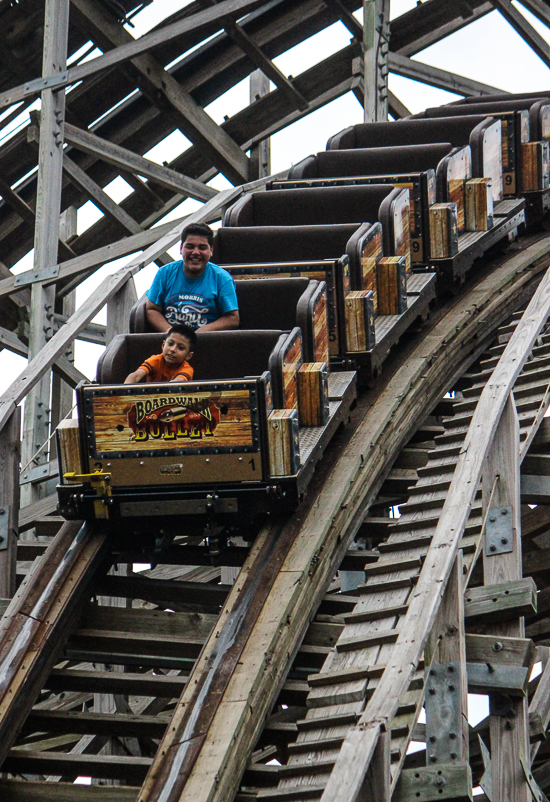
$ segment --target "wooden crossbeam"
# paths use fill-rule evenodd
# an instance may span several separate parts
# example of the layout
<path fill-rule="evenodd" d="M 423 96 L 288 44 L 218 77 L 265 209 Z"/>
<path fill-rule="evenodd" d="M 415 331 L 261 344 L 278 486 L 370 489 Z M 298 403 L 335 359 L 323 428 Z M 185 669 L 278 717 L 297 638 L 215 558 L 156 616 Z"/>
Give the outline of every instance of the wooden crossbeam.
<path fill-rule="evenodd" d="M 248 179 L 248 158 L 232 138 L 216 124 L 194 99 L 151 54 L 146 53 L 133 58 L 131 63 L 139 78 L 140 89 L 156 105 L 160 105 L 164 113 L 168 107 L 182 133 L 207 153 L 217 167 L 231 181 L 238 183 Z M 72 0 L 72 11 L 78 24 L 82 26 L 101 49 L 108 50 L 127 44 L 133 38 L 115 19 L 90 0 Z"/>
<path fill-rule="evenodd" d="M 431 66 L 410 58 L 399 53 L 389 52 L 389 68 L 392 73 L 467 97 L 488 94 L 497 94 L 501 93 L 505 96 L 506 92 L 489 85 L 465 77 L 452 72 Z"/>
<path fill-rule="evenodd" d="M 117 167 L 145 177 L 168 190 L 192 197 L 202 201 L 209 200 L 219 192 L 201 182 L 183 175 L 172 169 L 162 166 L 123 147 L 67 123 L 65 127 L 65 140 L 80 150 Z"/>
<path fill-rule="evenodd" d="M 550 272 L 547 271 L 520 323 L 513 334 L 491 379 L 482 393 L 459 456 L 451 485 L 429 551 L 407 614 L 403 619 L 398 640 L 394 650 L 395 658 L 389 663 L 383 676 L 366 708 L 359 725 L 349 732 L 323 795 L 324 800 L 353 802 L 359 799 L 364 776 L 377 744 L 380 728 L 394 717 L 400 699 L 406 691 L 413 672 L 435 622 L 441 600 L 477 490 L 485 461 L 514 384 L 550 312 Z"/>
<path fill-rule="evenodd" d="M 201 33 L 205 37 L 224 26 L 224 20 L 240 16 L 262 4 L 262 0 L 227 0 L 216 6 L 216 9 L 209 9 L 171 24 L 156 29 L 137 40 L 132 40 L 90 61 L 72 68 L 48 83 L 49 87 L 58 89 L 76 83 L 116 65 L 121 64 L 155 48 L 191 32 L 197 34 Z M 0 94 L 0 109 L 18 102 L 29 96 L 40 94 L 43 88 L 42 80 L 38 79 L 33 82 L 20 85 Z"/>
<path fill-rule="evenodd" d="M 511 0 L 492 0 L 493 4 L 522 38 L 534 51 L 544 63 L 548 67 L 550 67 L 550 46 L 538 32 L 512 3 Z"/>

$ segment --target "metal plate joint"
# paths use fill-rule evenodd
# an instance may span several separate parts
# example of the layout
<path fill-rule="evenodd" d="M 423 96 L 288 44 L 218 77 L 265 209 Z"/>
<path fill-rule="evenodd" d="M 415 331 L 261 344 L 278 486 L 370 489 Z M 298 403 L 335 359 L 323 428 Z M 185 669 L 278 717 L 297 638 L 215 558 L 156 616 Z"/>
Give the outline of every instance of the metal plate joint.
<path fill-rule="evenodd" d="M 65 70 L 50 76 L 42 77 L 26 83 L 24 86 L 24 95 L 34 94 L 41 91 L 61 85 L 60 87 L 66 85 L 68 78 L 68 70 Z"/>
<path fill-rule="evenodd" d="M 9 505 L 0 508 L 0 551 L 7 550 L 9 541 Z"/>
<path fill-rule="evenodd" d="M 486 522 L 485 535 L 485 555 L 487 557 L 505 553 L 512 552 L 513 548 L 513 518 L 511 505 L 504 507 L 497 507 L 489 509 Z"/>
<path fill-rule="evenodd" d="M 42 270 L 33 270 L 27 271 L 16 276 L 14 283 L 14 287 L 22 287 L 27 285 L 57 277 L 59 273 L 59 265 L 58 264 L 46 268 Z"/>
<path fill-rule="evenodd" d="M 434 664 L 427 672 L 425 694 L 427 754 L 426 760 L 428 765 L 448 764 L 459 760 L 460 754 L 460 743 L 462 735 L 462 721 L 463 714 L 461 702 L 461 666 L 459 661 L 450 663 Z"/>

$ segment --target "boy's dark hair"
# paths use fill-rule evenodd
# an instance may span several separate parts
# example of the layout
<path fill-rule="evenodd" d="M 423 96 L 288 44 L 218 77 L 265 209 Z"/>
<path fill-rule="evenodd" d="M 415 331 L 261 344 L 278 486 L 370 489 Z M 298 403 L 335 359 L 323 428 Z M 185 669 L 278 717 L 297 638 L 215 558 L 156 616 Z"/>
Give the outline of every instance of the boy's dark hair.
<path fill-rule="evenodd" d="M 189 235 L 206 237 L 209 245 L 212 247 L 214 234 L 212 230 L 207 224 L 195 223 L 184 228 L 181 237 L 181 241 L 183 244 Z"/>
<path fill-rule="evenodd" d="M 171 334 L 176 333 L 188 339 L 192 348 L 195 348 L 197 343 L 197 337 L 196 333 L 192 327 L 185 323 L 177 323 L 172 325 L 170 329 L 166 332 L 166 336 L 169 336 Z"/>

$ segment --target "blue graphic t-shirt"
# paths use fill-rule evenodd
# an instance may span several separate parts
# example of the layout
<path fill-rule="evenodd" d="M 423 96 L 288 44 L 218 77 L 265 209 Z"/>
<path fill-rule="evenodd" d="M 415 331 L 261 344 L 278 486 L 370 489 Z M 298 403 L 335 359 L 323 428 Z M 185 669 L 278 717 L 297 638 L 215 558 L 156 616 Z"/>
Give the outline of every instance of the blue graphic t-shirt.
<path fill-rule="evenodd" d="M 204 271 L 198 278 L 188 278 L 184 273 L 182 259 L 159 268 L 151 287 L 146 294 L 151 302 L 162 307 L 164 316 L 169 323 L 186 323 L 196 329 L 219 318 L 223 314 L 238 309 L 234 280 L 228 272 L 213 263 L 208 262 Z"/>

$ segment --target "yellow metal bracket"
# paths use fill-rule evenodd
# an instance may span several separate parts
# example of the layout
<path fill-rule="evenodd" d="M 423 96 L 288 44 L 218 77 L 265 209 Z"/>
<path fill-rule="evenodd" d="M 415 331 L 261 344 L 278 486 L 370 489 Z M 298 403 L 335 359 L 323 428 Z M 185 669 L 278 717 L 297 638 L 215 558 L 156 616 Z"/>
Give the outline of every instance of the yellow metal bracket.
<path fill-rule="evenodd" d="M 65 473 L 63 477 L 67 482 L 89 483 L 96 491 L 98 498 L 94 500 L 94 510 L 96 518 L 101 518 L 106 519 L 109 517 L 108 498 L 112 495 L 111 480 L 111 473 L 107 473 L 102 471 L 97 471 L 89 474 L 77 474 L 73 472 Z"/>

